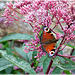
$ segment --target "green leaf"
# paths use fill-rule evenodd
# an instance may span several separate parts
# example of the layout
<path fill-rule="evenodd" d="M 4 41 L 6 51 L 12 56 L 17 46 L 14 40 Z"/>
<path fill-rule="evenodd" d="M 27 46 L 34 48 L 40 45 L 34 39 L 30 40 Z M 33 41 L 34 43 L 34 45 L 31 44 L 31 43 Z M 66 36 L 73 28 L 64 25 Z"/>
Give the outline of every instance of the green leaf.
<path fill-rule="evenodd" d="M 27 53 L 25 53 L 23 49 L 25 48 L 23 47 L 21 48 L 15 47 L 16 52 L 19 54 L 28 61 L 28 58 Z"/>
<path fill-rule="evenodd" d="M 12 69 L 12 67 L 8 67 L 10 68 L 5 69 L 6 73 L 9 74 L 11 73 Z"/>
<path fill-rule="evenodd" d="M 68 70 L 64 70 L 64 73 L 72 75 L 73 74 L 69 71 Z"/>
<path fill-rule="evenodd" d="M 52 66 L 56 66 L 64 70 L 74 70 L 75 68 L 75 63 L 71 60 L 67 58 L 65 58 L 59 59 L 58 55 L 53 61 L 53 62 Z M 63 60 L 63 64 L 61 60 L 64 59 Z M 68 63 L 64 63 L 66 61 Z M 61 61 L 61 64 L 60 62 Z"/>
<path fill-rule="evenodd" d="M 69 43 L 66 45 L 68 46 L 75 49 L 75 46 L 73 46 Z"/>
<path fill-rule="evenodd" d="M 37 56 L 37 51 L 34 51 L 32 55 L 32 59 L 34 63 L 34 67 L 36 68 L 33 69 L 36 69 L 38 65 L 38 63 L 37 58 L 33 58 L 36 56 Z"/>
<path fill-rule="evenodd" d="M 41 35 L 42 34 L 42 30 L 38 33 Z"/>
<path fill-rule="evenodd" d="M 59 39 L 56 44 L 56 49 L 58 47 L 61 42 L 61 39 Z"/>
<path fill-rule="evenodd" d="M 58 32 L 63 33 L 64 33 L 64 32 L 58 29 L 57 30 Z"/>
<path fill-rule="evenodd" d="M 10 48 L 11 48 L 14 42 L 15 41 L 11 41 L 10 44 Z"/>
<path fill-rule="evenodd" d="M 2 42 L 10 40 L 31 40 L 31 38 L 35 38 L 31 35 L 27 34 L 16 33 L 14 34 L 10 34 L 6 36 L 1 39 L 0 38 L 0 42 Z"/>
<path fill-rule="evenodd" d="M 1 54 L 9 61 L 16 66 L 20 68 L 26 72 L 31 73 L 29 74 L 33 74 L 37 73 L 33 70 L 28 62 L 22 59 L 22 60 L 13 56 L 13 55 L 5 53 L 7 52 L 5 51 L 0 50 Z"/>
<path fill-rule="evenodd" d="M 51 60 L 52 59 L 48 57 L 44 60 L 43 65 L 43 72 L 46 73 L 48 67 Z"/>
<path fill-rule="evenodd" d="M 63 55 L 63 51 L 61 51 L 58 53 Z"/>
<path fill-rule="evenodd" d="M 52 72 L 52 74 L 61 74 L 63 71 L 61 68 L 57 67 L 56 66 Z"/>
<path fill-rule="evenodd" d="M 9 53 L 13 54 L 12 51 L 16 51 L 12 49 L 7 47 L 6 49 L 8 54 L 11 54 Z"/>
<path fill-rule="evenodd" d="M 31 60 L 33 52 L 32 50 L 31 52 L 27 53 L 28 59 L 28 60 L 31 64 Z"/>
<path fill-rule="evenodd" d="M 56 59 L 58 59 L 61 63 L 65 63 L 65 59 L 62 57 L 57 56 Z"/>
<path fill-rule="evenodd" d="M 39 60 L 38 66 L 43 66 L 43 61 L 48 57 L 47 53 L 45 57 L 44 54 Z"/>
<path fill-rule="evenodd" d="M 38 66 L 42 67 L 40 66 L 43 66 L 43 62 L 39 62 L 38 65 Z"/>
<path fill-rule="evenodd" d="M 5 42 L 2 42 L 4 48 L 6 49 L 8 46 L 9 48 L 9 44 L 6 40 Z"/>
<path fill-rule="evenodd" d="M 43 62 L 47 57 L 47 54 L 46 56 L 42 56 L 39 60 L 39 62 Z"/>
<path fill-rule="evenodd" d="M 34 62 L 35 62 L 37 58 L 33 58 L 36 56 L 37 56 L 37 51 L 34 51 L 32 55 L 32 58 Z"/>
<path fill-rule="evenodd" d="M 56 56 L 57 57 L 53 59 L 53 63 L 52 66 L 58 66 L 56 65 L 60 62 L 59 61 L 62 63 L 65 63 L 65 61 L 62 57 Z"/>
<path fill-rule="evenodd" d="M 13 64 L 9 62 L 9 61 L 4 58 L 0 58 L 0 71 L 1 71 L 9 67 L 13 66 Z"/>
<path fill-rule="evenodd" d="M 75 62 L 70 59 L 63 57 L 66 62 L 75 66 Z"/>
<path fill-rule="evenodd" d="M 75 30 L 74 33 L 75 35 Z"/>
<path fill-rule="evenodd" d="M 72 65 L 68 63 L 64 63 L 66 64 L 58 64 L 57 66 L 62 69 L 65 70 L 70 70 L 68 71 L 73 70 L 75 69 L 75 65 Z"/>
<path fill-rule="evenodd" d="M 71 71 L 73 72 L 71 73 L 75 74 L 75 69 Z"/>
<path fill-rule="evenodd" d="M 24 47 L 30 47 L 28 46 L 24 46 L 23 44 L 22 48 L 15 47 L 16 52 L 19 54 L 30 63 L 31 63 L 31 59 L 32 57 L 33 51 L 26 53 L 24 51 Z M 31 49 L 32 49 L 32 48 L 31 47 Z"/>

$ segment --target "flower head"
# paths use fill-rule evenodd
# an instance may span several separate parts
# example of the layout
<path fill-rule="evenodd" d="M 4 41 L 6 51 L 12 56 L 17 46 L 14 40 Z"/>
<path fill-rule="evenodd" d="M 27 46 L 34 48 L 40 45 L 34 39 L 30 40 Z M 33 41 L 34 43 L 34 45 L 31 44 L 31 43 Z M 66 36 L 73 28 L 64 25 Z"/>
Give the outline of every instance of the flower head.
<path fill-rule="evenodd" d="M 52 32 L 56 34 L 57 38 L 57 39 L 62 38 L 62 41 L 57 49 L 57 51 L 59 50 L 62 45 L 62 44 L 66 44 L 66 41 L 75 39 L 75 34 L 73 33 L 75 30 L 74 11 L 74 7 L 72 6 L 70 11 L 69 7 L 68 2 L 63 0 L 59 1 L 42 0 L 24 0 L 20 1 L 15 1 L 13 5 L 10 1 L 10 3 L 7 3 L 7 7 L 5 7 L 5 11 L 3 16 L 5 16 L 6 17 L 8 22 L 4 22 L 7 23 L 11 21 L 16 21 L 25 22 L 29 24 L 30 24 L 33 29 L 34 37 L 35 39 L 32 38 L 30 41 L 27 42 L 29 43 L 25 42 L 28 47 L 28 49 L 26 46 L 24 51 L 27 53 L 29 52 L 27 51 L 37 51 L 37 56 L 34 57 L 37 58 L 38 61 L 40 57 L 41 58 L 42 55 L 46 55 L 46 52 L 43 52 L 42 48 L 41 47 L 39 36 L 41 36 L 42 27 L 45 26 L 47 26 L 51 31 Z M 60 30 L 64 33 L 60 34 L 55 32 L 55 28 L 58 28 L 56 27 L 60 27 Z M 21 16 L 16 15 L 18 14 L 24 17 L 24 18 L 19 17 Z M 67 27 L 64 27 L 65 26 Z"/>

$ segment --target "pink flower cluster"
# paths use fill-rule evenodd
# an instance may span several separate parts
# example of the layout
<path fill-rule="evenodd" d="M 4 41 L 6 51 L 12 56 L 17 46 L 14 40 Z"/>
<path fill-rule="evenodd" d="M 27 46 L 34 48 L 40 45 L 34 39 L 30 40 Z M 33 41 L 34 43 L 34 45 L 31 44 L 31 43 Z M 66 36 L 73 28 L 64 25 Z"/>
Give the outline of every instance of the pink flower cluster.
<path fill-rule="evenodd" d="M 35 38 L 36 39 L 31 39 L 31 41 L 30 42 L 26 44 L 26 45 L 30 46 L 27 48 L 26 46 L 24 51 L 27 53 L 29 51 L 38 51 L 37 56 L 35 56 L 35 58 L 39 58 L 36 60 L 40 60 L 38 59 L 41 58 L 42 55 L 46 55 L 46 53 L 42 51 L 42 50 L 39 38 L 40 34 L 38 33 L 41 31 L 41 27 L 44 26 L 46 26 L 53 32 L 57 35 L 57 39 L 61 38 L 64 41 L 62 41 L 57 49 L 61 49 L 59 48 L 63 45 L 61 44 L 65 44 L 65 47 L 70 40 L 74 40 L 75 38 L 75 33 L 74 35 L 75 27 L 75 23 L 74 19 L 75 17 L 73 4 L 70 9 L 68 2 L 69 1 L 65 1 L 63 0 L 59 1 L 43 0 L 23 0 L 21 1 L 16 1 L 13 3 L 9 2 L 11 3 L 7 3 L 7 7 L 5 7 L 5 11 L 3 17 L 4 15 L 7 19 L 7 21 L 16 21 L 25 22 L 29 24 L 30 24 L 33 29 L 34 34 Z M 63 32 L 65 33 L 61 34 L 54 32 L 54 29 L 59 26 L 60 26 L 62 32 Z M 54 25 L 53 30 L 51 27 L 53 24 L 54 22 Z M 20 18 L 20 16 L 17 15 L 21 15 L 21 16 Z M 24 17 L 22 18 L 21 18 L 22 16 Z M 62 49 L 64 49 L 63 47 Z M 67 27 L 64 27 L 65 26 Z"/>

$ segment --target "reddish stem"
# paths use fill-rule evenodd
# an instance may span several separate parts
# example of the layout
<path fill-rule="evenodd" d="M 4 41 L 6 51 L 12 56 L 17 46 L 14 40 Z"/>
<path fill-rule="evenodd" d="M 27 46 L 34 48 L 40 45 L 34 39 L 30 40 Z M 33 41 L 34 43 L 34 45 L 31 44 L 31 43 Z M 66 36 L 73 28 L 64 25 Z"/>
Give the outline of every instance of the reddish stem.
<path fill-rule="evenodd" d="M 53 21 L 54 16 L 53 15 L 51 21 Z"/>
<path fill-rule="evenodd" d="M 66 46 L 70 40 L 68 40 L 62 49 L 61 48 L 58 52 L 62 51 Z"/>
<path fill-rule="evenodd" d="M 70 54 L 71 56 L 73 54 L 74 50 L 73 48 Z M 69 58 L 70 60 L 70 57 Z"/>
<path fill-rule="evenodd" d="M 52 58 L 50 62 L 50 63 L 46 72 L 46 74 L 48 74 L 50 70 L 51 66 L 53 62 Z"/>
<path fill-rule="evenodd" d="M 33 29 L 34 29 L 33 25 L 30 23 L 29 23 Z"/>
<path fill-rule="evenodd" d="M 55 25 L 52 30 L 57 26 L 58 25 Z"/>
<path fill-rule="evenodd" d="M 57 20 L 60 25 L 61 29 L 64 30 L 64 29 L 61 24 L 57 17 L 56 18 Z"/>
<path fill-rule="evenodd" d="M 57 33 L 53 31 L 54 30 L 50 28 L 50 29 L 53 33 L 57 34 Z"/>
<path fill-rule="evenodd" d="M 31 66 L 32 68 L 34 65 L 34 63 L 32 63 Z"/>
<path fill-rule="evenodd" d="M 74 51 L 74 49 L 72 49 L 72 51 L 70 55 L 72 55 Z"/>
<path fill-rule="evenodd" d="M 8 8 L 11 9 L 13 11 L 18 12 L 16 13 L 23 15 L 21 13 L 11 7 Z"/>
<path fill-rule="evenodd" d="M 63 42 L 65 38 L 65 35 L 64 35 L 62 40 L 58 48 L 56 48 L 56 51 L 59 51 L 60 47 L 61 47 Z"/>

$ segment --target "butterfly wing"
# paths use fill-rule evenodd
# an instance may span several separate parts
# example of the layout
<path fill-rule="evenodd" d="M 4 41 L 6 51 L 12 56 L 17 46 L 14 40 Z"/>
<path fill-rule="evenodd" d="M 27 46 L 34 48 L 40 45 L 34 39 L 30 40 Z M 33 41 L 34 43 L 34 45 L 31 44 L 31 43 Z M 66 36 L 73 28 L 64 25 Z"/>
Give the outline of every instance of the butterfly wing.
<path fill-rule="evenodd" d="M 50 43 L 52 44 L 42 44 L 43 49 L 47 52 L 50 53 L 50 51 L 55 51 L 55 43 Z"/>
<path fill-rule="evenodd" d="M 44 51 L 50 54 L 49 55 L 49 56 L 53 56 L 53 55 L 55 51 L 55 44 L 57 40 L 56 39 L 49 29 L 45 29 L 47 28 L 43 29 L 43 32 L 40 37 L 41 46 L 43 50 Z M 46 31 L 47 30 L 49 31 Z"/>
<path fill-rule="evenodd" d="M 54 36 L 49 29 L 49 32 L 45 32 L 43 29 L 43 32 L 40 37 L 40 41 L 41 43 L 50 42 L 51 44 L 52 41 L 56 41 L 55 37 Z"/>

